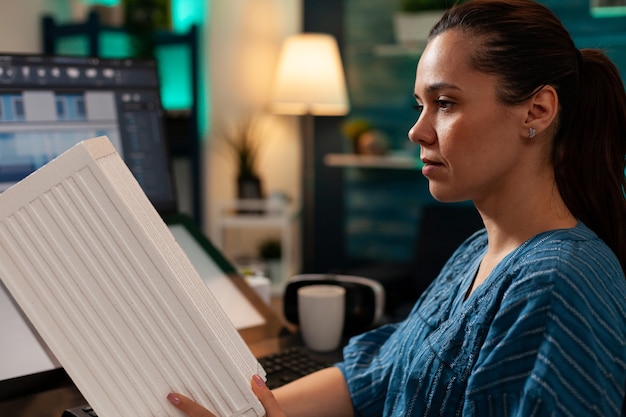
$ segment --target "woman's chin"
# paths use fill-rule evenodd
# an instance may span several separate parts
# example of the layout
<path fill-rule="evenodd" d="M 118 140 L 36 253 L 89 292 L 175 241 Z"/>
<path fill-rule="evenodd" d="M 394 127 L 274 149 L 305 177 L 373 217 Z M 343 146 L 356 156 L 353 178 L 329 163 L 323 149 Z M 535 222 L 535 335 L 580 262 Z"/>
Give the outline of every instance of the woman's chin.
<path fill-rule="evenodd" d="M 443 187 L 439 187 L 431 182 L 429 184 L 429 191 L 432 197 L 439 202 L 446 203 L 454 203 L 461 202 L 470 200 L 467 197 L 460 194 L 452 191 Z"/>

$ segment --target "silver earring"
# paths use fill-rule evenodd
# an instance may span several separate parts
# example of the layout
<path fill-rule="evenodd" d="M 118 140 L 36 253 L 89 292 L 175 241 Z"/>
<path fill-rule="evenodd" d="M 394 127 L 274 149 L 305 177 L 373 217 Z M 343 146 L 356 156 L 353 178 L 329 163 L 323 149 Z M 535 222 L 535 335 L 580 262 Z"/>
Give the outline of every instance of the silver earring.
<path fill-rule="evenodd" d="M 529 127 L 529 131 L 528 136 L 531 140 L 532 139 L 536 136 L 536 129 L 531 127 L 530 129 Z"/>

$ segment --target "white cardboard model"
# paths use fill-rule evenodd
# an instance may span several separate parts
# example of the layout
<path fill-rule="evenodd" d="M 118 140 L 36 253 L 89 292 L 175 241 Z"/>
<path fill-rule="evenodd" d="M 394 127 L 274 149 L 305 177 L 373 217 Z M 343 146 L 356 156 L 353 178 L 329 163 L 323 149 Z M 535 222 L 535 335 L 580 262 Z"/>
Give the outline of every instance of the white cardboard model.
<path fill-rule="evenodd" d="M 106 136 L 81 142 L 0 195 L 0 278 L 99 417 L 160 417 L 181 415 L 165 398 L 172 390 L 188 395 L 220 416 L 261 416 L 265 412 L 249 387 L 252 375 L 265 373 L 187 258 L 129 170 Z"/>

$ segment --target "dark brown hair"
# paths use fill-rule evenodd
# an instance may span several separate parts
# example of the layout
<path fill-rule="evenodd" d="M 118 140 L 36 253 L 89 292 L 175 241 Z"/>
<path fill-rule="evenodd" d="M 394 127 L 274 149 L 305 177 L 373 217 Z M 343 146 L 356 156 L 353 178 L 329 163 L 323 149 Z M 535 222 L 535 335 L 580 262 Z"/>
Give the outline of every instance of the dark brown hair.
<path fill-rule="evenodd" d="M 451 8 L 432 29 L 430 37 L 451 29 L 461 30 L 469 36 L 481 37 L 484 41 L 470 59 L 470 65 L 480 71 L 497 76 L 501 83 L 498 88 L 498 97 L 503 103 L 514 104 L 523 102 L 544 86 L 553 86 L 558 93 L 560 106 L 552 153 L 552 157 L 558 189 L 572 214 L 597 233 L 616 254 L 624 271 L 626 271 L 626 94 L 618 70 L 602 51 L 591 49 L 578 50 L 569 34 L 557 17 L 546 7 L 530 0 L 474 0 Z"/>

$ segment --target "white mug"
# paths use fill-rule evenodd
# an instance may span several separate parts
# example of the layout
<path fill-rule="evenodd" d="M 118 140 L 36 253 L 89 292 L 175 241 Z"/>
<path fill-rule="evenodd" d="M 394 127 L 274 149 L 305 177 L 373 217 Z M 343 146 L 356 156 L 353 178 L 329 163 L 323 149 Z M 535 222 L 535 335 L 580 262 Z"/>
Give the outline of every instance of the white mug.
<path fill-rule="evenodd" d="M 335 285 L 321 285 L 304 286 L 298 289 L 298 314 L 300 331 L 306 346 L 315 351 L 322 352 L 332 351 L 339 347 L 343 330 L 345 310 L 345 288 Z"/>

